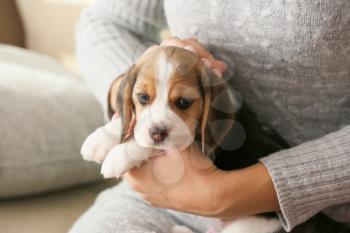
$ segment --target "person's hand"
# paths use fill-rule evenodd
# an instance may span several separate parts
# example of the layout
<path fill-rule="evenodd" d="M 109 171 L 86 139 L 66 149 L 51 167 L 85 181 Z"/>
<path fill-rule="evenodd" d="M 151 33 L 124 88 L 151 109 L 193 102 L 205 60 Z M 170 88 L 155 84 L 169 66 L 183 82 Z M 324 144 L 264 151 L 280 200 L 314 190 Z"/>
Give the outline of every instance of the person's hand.
<path fill-rule="evenodd" d="M 135 191 L 139 192 L 144 199 L 152 205 L 157 207 L 174 209 L 204 215 L 210 215 L 214 213 L 216 209 L 215 191 L 217 182 L 223 171 L 218 170 L 208 158 L 202 154 L 198 148 L 194 145 L 187 149 L 182 151 L 169 151 L 164 155 L 153 158 L 146 162 L 139 168 L 135 168 L 124 175 L 130 185 Z"/>
<path fill-rule="evenodd" d="M 161 156 L 155 157 L 149 161 L 144 163 L 140 168 L 134 168 L 123 176 L 133 189 L 141 195 L 143 199 L 155 207 L 168 208 L 200 215 L 223 218 L 233 218 L 244 215 L 249 215 L 257 213 L 275 211 L 279 210 L 278 202 L 271 179 L 265 167 L 260 163 L 245 169 L 227 172 L 217 169 L 209 159 L 194 145 L 183 151 L 177 152 L 173 151 Z"/>

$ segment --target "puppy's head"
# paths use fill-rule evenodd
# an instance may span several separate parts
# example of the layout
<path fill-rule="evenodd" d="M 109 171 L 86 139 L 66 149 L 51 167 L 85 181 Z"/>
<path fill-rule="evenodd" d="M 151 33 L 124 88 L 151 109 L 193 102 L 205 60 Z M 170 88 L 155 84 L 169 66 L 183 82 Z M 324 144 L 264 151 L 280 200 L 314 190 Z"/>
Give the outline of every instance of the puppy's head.
<path fill-rule="evenodd" d="M 174 149 L 178 150 L 186 148 L 198 138 L 201 142 L 203 151 L 208 154 L 212 153 L 223 140 L 233 125 L 234 114 L 237 104 L 223 79 L 217 76 L 201 62 L 197 55 L 184 49 L 176 47 L 159 47 L 143 57 L 121 77 L 123 79 L 118 91 L 118 97 L 115 101 L 123 122 L 122 141 L 127 141 L 129 128 L 133 118 L 137 119 L 134 129 L 134 135 L 138 144 L 142 146 L 168 150 Z"/>

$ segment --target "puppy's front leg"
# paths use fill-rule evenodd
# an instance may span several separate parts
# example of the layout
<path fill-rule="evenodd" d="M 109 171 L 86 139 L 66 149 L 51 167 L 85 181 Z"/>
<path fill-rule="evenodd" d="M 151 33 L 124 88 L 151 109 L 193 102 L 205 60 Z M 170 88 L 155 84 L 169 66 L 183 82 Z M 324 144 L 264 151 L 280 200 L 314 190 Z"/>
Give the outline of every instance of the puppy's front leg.
<path fill-rule="evenodd" d="M 138 145 L 133 137 L 126 142 L 122 144 L 116 145 L 108 154 L 102 165 L 101 174 L 106 178 L 110 178 L 114 177 L 119 178 L 126 172 L 132 168 L 140 166 L 142 162 L 153 156 L 162 154 L 160 150 L 149 148 L 145 148 Z"/>
<path fill-rule="evenodd" d="M 109 122 L 103 126 L 97 129 L 91 134 L 86 138 L 81 148 L 81 153 L 84 159 L 90 161 L 94 161 L 98 163 L 102 162 L 105 158 L 110 150 L 116 145 L 120 142 L 121 134 L 121 129 L 122 123 L 120 118 L 116 118 L 118 119 L 113 119 Z"/>

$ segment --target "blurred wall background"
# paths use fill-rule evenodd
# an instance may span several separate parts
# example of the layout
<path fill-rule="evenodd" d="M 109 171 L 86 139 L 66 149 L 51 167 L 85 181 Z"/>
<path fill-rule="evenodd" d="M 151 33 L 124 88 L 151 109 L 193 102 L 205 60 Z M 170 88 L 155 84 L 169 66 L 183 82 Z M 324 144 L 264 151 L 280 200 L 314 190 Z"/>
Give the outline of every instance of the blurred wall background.
<path fill-rule="evenodd" d="M 86 6 L 90 4 L 93 0 L 0 0 L 0 42 L 11 44 L 49 55 L 57 59 L 71 70 L 77 73 L 77 66 L 74 57 L 74 32 L 76 23 L 79 17 L 80 11 Z M 18 10 L 16 10 L 16 4 Z"/>
<path fill-rule="evenodd" d="M 0 3 L 0 43 L 10 44 L 13 45 L 21 47 L 25 46 L 24 45 L 24 33 L 20 17 L 18 12 L 16 8 L 16 2 L 13 0 L 1 0 Z"/>

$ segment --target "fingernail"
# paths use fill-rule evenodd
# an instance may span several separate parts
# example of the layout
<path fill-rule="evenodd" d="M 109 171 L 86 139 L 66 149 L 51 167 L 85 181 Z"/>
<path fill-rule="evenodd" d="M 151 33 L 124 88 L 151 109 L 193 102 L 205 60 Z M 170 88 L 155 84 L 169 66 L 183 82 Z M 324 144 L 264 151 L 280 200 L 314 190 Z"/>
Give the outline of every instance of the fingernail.
<path fill-rule="evenodd" d="M 220 77 L 222 77 L 222 73 L 217 69 L 213 69 L 213 72 Z"/>
<path fill-rule="evenodd" d="M 209 68 L 212 68 L 212 64 L 207 58 L 203 58 L 201 59 L 205 65 Z"/>
<path fill-rule="evenodd" d="M 174 39 L 171 39 L 163 41 L 160 45 L 163 46 L 172 46 L 181 47 L 185 47 L 186 44 L 180 40 Z"/>
<path fill-rule="evenodd" d="M 220 60 L 217 60 L 217 61 L 221 67 L 224 72 L 227 68 L 229 66 L 224 62 Z"/>
<path fill-rule="evenodd" d="M 115 120 L 119 118 L 119 114 L 117 113 L 116 113 L 112 116 L 112 120 Z"/>
<path fill-rule="evenodd" d="M 196 53 L 196 50 L 194 49 L 195 48 L 189 45 L 187 45 L 183 48 L 194 53 Z"/>

